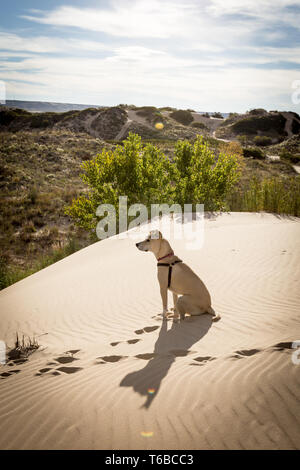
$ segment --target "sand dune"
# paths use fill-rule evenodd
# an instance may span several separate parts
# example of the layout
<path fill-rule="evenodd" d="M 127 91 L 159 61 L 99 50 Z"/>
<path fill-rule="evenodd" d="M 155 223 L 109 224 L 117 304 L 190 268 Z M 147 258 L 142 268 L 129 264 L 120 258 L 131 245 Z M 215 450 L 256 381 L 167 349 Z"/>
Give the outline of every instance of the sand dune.
<path fill-rule="evenodd" d="M 212 323 L 208 315 L 186 319 L 183 323 L 162 322 L 159 289 L 156 279 L 156 264 L 153 255 L 139 252 L 131 239 L 118 240 L 114 238 L 93 245 L 0 292 L 0 339 L 13 346 L 15 332 L 38 337 L 41 347 L 23 364 L 9 363 L 0 367 L 0 449 L 295 449 L 300 447 L 299 388 L 300 384 L 299 365 L 292 363 L 292 342 L 300 340 L 299 312 L 300 300 L 300 220 L 266 214 L 243 214 L 231 213 L 205 219 L 205 244 L 200 251 L 187 251 L 182 240 L 171 242 L 175 252 L 199 274 L 210 290 L 215 310 L 223 316 L 220 322 Z"/>

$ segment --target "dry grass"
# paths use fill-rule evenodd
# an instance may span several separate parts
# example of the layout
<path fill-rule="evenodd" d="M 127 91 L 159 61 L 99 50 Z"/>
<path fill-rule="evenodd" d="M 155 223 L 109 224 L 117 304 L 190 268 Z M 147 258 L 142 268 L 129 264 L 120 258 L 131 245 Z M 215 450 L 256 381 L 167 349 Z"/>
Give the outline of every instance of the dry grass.
<path fill-rule="evenodd" d="M 34 352 L 40 347 L 35 337 L 31 338 L 29 337 L 25 338 L 25 335 L 22 335 L 22 339 L 19 338 L 19 334 L 17 332 L 16 335 L 16 339 L 14 348 L 11 349 L 8 353 L 8 359 L 11 360 L 25 359 Z"/>
<path fill-rule="evenodd" d="M 38 259 L 52 255 L 54 247 L 64 246 L 70 238 L 82 241 L 85 245 L 89 243 L 88 236 L 84 232 L 76 230 L 70 220 L 64 213 L 64 207 L 80 194 L 85 189 L 79 177 L 82 161 L 92 157 L 101 150 L 104 144 L 101 140 L 95 139 L 84 133 L 76 133 L 66 130 L 55 130 L 39 131 L 33 130 L 14 133 L 0 132 L 0 256 L 5 257 L 9 265 L 9 270 L 14 279 L 16 272 L 25 272 L 34 268 Z"/>

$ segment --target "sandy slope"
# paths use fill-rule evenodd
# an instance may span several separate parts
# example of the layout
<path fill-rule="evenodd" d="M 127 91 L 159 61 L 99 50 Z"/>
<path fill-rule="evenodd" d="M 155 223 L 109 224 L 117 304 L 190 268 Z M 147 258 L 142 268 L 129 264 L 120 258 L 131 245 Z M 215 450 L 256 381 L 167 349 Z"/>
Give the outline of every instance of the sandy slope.
<path fill-rule="evenodd" d="M 300 220 L 264 214 L 228 214 L 206 219 L 204 248 L 198 251 L 186 251 L 184 241 L 173 241 L 174 251 L 199 273 L 211 291 L 214 307 L 222 316 L 222 320 L 212 324 L 207 314 L 179 324 L 163 321 L 157 316 L 161 308 L 154 256 L 137 251 L 132 240 L 110 239 L 93 245 L 1 292 L 0 297 L 0 338 L 12 346 L 15 331 L 39 335 L 42 348 L 24 364 L 0 366 L 0 449 L 71 449 L 78 448 L 135 449 L 300 448 L 299 404 L 300 366 L 293 364 L 290 342 L 300 340 L 299 312 L 300 294 Z"/>

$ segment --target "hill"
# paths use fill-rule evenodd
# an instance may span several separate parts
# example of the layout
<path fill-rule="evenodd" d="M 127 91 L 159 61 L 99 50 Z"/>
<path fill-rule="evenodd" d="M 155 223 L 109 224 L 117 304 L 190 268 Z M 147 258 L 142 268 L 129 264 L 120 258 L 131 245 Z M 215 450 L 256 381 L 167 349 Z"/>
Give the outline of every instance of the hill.
<path fill-rule="evenodd" d="M 70 111 L 62 113 L 46 112 L 48 113 L 33 113 L 20 109 L 3 108 L 0 112 L 0 131 L 5 130 L 15 132 L 33 129 L 68 129 L 77 132 L 86 132 L 94 137 L 109 139 L 113 139 L 122 128 L 125 123 L 127 118 L 126 111 L 119 107 L 114 107 L 110 108 L 90 108 L 80 111 Z"/>
<path fill-rule="evenodd" d="M 221 123 L 215 134 L 217 138 L 230 139 L 238 139 L 244 143 L 255 143 L 261 146 L 265 146 L 279 143 L 286 139 L 295 135 L 299 135 L 300 131 L 300 116 L 292 112 L 282 112 L 272 111 L 268 112 L 264 110 L 253 110 L 243 115 L 233 114 Z"/>
<path fill-rule="evenodd" d="M 26 110 L 32 112 L 65 112 L 75 110 L 83 110 L 89 108 L 99 108 L 100 106 L 80 104 L 62 103 L 53 102 L 33 101 L 10 100 L 6 100 L 5 106 L 11 108 L 16 108 Z M 2 105 L 0 105 L 0 110 Z"/>

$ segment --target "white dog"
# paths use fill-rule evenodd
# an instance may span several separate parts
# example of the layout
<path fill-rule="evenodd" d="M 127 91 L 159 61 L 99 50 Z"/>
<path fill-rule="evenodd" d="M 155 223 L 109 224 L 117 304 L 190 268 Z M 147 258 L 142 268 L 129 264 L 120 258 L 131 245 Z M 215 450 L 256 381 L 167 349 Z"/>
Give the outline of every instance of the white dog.
<path fill-rule="evenodd" d="M 159 231 L 152 231 L 147 239 L 136 244 L 137 248 L 142 251 L 151 251 L 155 256 L 158 262 L 158 278 L 163 307 L 163 313 L 164 319 L 167 315 L 168 309 L 168 289 L 172 291 L 174 304 L 174 313 L 184 319 L 186 312 L 190 315 L 199 315 L 205 313 L 213 314 L 213 321 L 218 321 L 221 317 L 217 315 L 211 306 L 211 297 L 206 287 L 200 278 L 184 263 L 175 255 L 168 241 L 164 239 Z"/>

